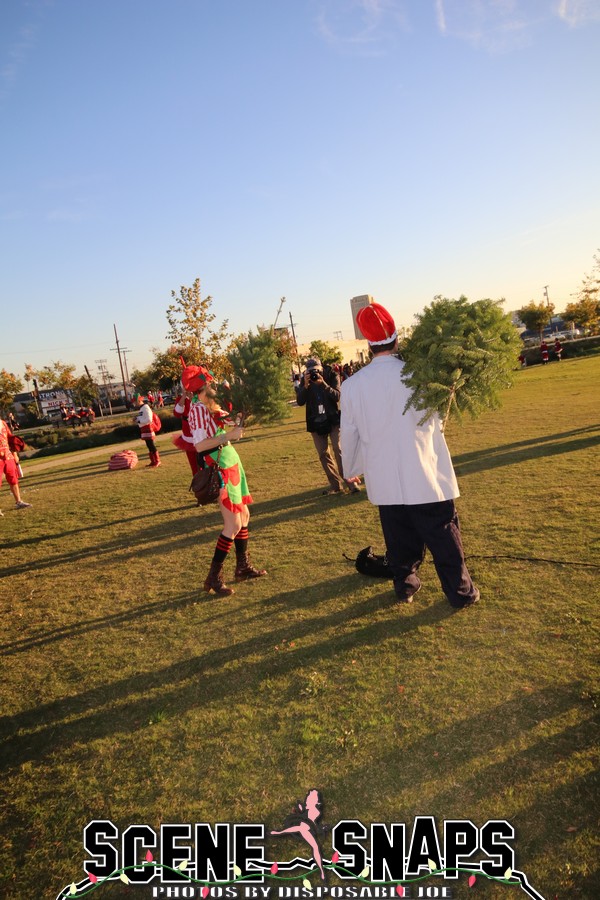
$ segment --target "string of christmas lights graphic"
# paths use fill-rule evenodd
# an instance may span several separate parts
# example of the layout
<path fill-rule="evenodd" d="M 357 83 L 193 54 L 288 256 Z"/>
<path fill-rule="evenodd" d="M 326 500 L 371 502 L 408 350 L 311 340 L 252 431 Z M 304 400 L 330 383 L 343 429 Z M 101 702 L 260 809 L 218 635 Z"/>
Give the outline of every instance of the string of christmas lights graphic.
<path fill-rule="evenodd" d="M 319 871 L 313 859 L 296 858 L 287 862 L 264 862 L 261 866 L 251 861 L 247 867 L 253 870 L 244 876 L 237 865 L 233 866 L 233 878 L 228 881 L 214 881 L 194 878 L 188 871 L 188 861 L 184 860 L 174 868 L 155 861 L 149 850 L 143 863 L 120 868 L 100 879 L 91 872 L 79 883 L 72 883 L 57 894 L 57 900 L 70 900 L 73 896 L 81 897 L 91 894 L 108 882 L 119 879 L 126 885 L 134 887 L 141 883 L 129 878 L 126 872 L 134 870 L 137 874 L 142 869 L 154 869 L 154 875 L 142 883 L 147 884 L 157 873 L 170 872 L 177 876 L 178 881 L 186 880 L 188 884 L 201 886 L 200 894 L 203 900 L 209 896 L 212 887 L 224 887 L 241 884 L 246 881 L 255 881 L 258 875 L 282 882 L 297 881 L 301 876 L 303 889 L 313 890 L 314 886 L 306 876 L 278 874 L 296 868 L 305 868 L 310 873 Z M 351 877 L 363 885 L 377 887 L 394 887 L 398 898 L 406 897 L 406 887 L 445 873 L 467 874 L 469 888 L 476 887 L 477 877 L 509 886 L 519 887 L 533 900 L 546 900 L 528 882 L 526 875 L 519 870 L 507 869 L 501 877 L 489 875 L 479 867 L 439 868 L 433 860 L 428 859 L 428 873 L 409 879 L 373 882 L 369 880 L 371 869 L 367 864 L 358 876 L 340 864 L 340 855 L 335 851 L 330 860 L 323 860 L 323 867 L 341 876 Z"/>

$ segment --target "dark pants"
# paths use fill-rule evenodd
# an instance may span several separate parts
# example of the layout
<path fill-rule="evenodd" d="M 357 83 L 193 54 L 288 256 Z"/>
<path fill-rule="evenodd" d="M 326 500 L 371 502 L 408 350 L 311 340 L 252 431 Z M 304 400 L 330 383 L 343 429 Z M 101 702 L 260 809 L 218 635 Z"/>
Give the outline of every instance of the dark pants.
<path fill-rule="evenodd" d="M 460 607 L 472 601 L 478 594 L 465 563 L 458 518 L 453 500 L 423 504 L 379 506 L 379 513 L 386 545 L 388 563 L 393 571 L 395 591 L 400 599 L 407 599 L 419 589 L 421 583 L 417 572 L 424 558 L 426 547 L 430 550 L 437 573 L 444 593 L 453 607 Z"/>

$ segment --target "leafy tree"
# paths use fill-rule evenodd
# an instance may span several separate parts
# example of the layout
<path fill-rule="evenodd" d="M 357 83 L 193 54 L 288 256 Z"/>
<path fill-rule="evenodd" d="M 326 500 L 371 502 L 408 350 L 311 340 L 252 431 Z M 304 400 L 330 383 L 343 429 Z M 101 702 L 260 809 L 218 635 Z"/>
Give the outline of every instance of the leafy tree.
<path fill-rule="evenodd" d="M 579 301 L 568 304 L 561 316 L 565 319 L 565 321 L 577 324 L 584 328 L 589 329 L 595 333 L 598 329 L 600 314 L 600 299 L 595 299 L 591 296 L 580 298 Z"/>
<path fill-rule="evenodd" d="M 59 388 L 67 390 L 72 389 L 77 379 L 74 376 L 76 366 L 72 364 L 67 364 L 60 361 L 53 361 L 51 365 L 35 371 L 28 366 L 27 373 L 38 380 L 38 384 L 40 388 Z"/>
<path fill-rule="evenodd" d="M 32 364 L 26 364 L 25 369 L 24 378 L 26 382 L 29 390 L 29 384 L 33 379 L 36 375 L 35 369 Z"/>
<path fill-rule="evenodd" d="M 592 298 L 597 300 L 600 290 L 600 250 L 598 250 L 593 258 L 594 263 L 591 272 L 585 275 L 581 286 L 574 295 L 577 300 Z"/>
<path fill-rule="evenodd" d="M 532 300 L 528 305 L 518 310 L 517 314 L 527 329 L 538 332 L 541 341 L 544 327 L 550 323 L 554 312 L 554 305 L 541 303 L 537 304 Z"/>
<path fill-rule="evenodd" d="M 212 327 L 217 316 L 211 311 L 212 299 L 209 295 L 202 300 L 200 288 L 200 278 L 196 279 L 191 287 L 181 286 L 179 295 L 171 291 L 173 301 L 166 311 L 166 315 L 170 328 L 167 338 L 173 341 L 187 364 L 201 364 L 219 376 L 223 375 L 227 366 L 227 352 L 231 346 L 231 337 L 228 331 L 227 319 L 219 327 Z"/>
<path fill-rule="evenodd" d="M 15 396 L 23 390 L 23 381 L 13 374 L 3 369 L 0 372 L 0 409 L 7 413 L 13 402 Z"/>
<path fill-rule="evenodd" d="M 154 383 L 152 374 L 150 368 L 148 368 L 143 370 L 135 369 L 131 372 L 131 380 L 136 389 L 137 392 L 145 394 L 152 388 Z"/>
<path fill-rule="evenodd" d="M 234 411 L 242 411 L 246 417 L 260 423 L 279 422 L 289 415 L 289 402 L 291 391 L 289 372 L 289 360 L 282 350 L 280 336 L 273 333 L 272 329 L 259 329 L 257 333 L 250 332 L 235 339 L 233 348 L 228 355 L 232 375 L 231 382 L 231 393 Z"/>
<path fill-rule="evenodd" d="M 82 406 L 91 406 L 98 402 L 98 387 L 89 379 L 87 375 L 78 377 L 73 384 L 71 389 L 75 398 L 77 403 Z"/>
<path fill-rule="evenodd" d="M 153 347 L 154 358 L 149 369 L 152 377 L 152 386 L 157 386 L 162 390 L 168 390 L 172 388 L 174 384 L 180 381 L 182 372 L 181 358 L 183 357 L 187 363 L 191 361 L 185 357 L 185 351 L 175 346 L 171 346 L 165 351 L 159 351 Z"/>
<path fill-rule="evenodd" d="M 471 303 L 462 295 L 458 301 L 436 296 L 432 304 L 417 316 L 417 323 L 402 352 L 406 370 L 405 381 L 412 393 L 407 405 L 425 411 L 420 423 L 424 423 L 434 411 L 440 415 L 443 428 L 452 412 L 460 418 L 465 410 L 474 417 L 485 408 L 496 408 L 499 404 L 498 390 L 509 385 L 516 357 L 521 346 L 520 338 L 509 316 L 500 309 L 501 301 L 486 299 Z"/>
<path fill-rule="evenodd" d="M 337 346 L 333 346 L 321 340 L 313 340 L 310 345 L 308 356 L 303 359 L 304 363 L 308 357 L 317 357 L 324 365 L 341 364 L 343 361 L 343 355 L 341 351 Z"/>
<path fill-rule="evenodd" d="M 590 273 L 585 275 L 581 286 L 574 295 L 576 301 L 567 305 L 563 317 L 569 321 L 575 322 L 585 328 L 589 328 L 594 332 L 598 331 L 600 312 L 600 250 L 593 256 L 594 264 Z"/>

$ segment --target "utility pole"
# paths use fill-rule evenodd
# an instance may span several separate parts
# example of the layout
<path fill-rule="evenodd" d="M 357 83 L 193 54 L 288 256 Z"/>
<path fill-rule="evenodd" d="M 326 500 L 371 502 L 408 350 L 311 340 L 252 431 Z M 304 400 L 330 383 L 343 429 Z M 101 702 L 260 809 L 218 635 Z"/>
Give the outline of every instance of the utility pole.
<path fill-rule="evenodd" d="M 284 295 L 280 300 L 280 304 L 278 309 L 273 327 L 273 330 L 275 330 L 276 325 L 284 303 L 286 302 L 286 299 Z"/>
<path fill-rule="evenodd" d="M 548 293 L 548 289 L 549 285 L 545 285 L 547 286 L 544 286 L 544 292 L 547 304 L 547 306 L 550 306 L 549 296 Z"/>
<path fill-rule="evenodd" d="M 343 336 L 342 331 L 338 331 L 334 332 L 334 338 L 335 338 L 340 341 L 343 341 Z"/>
<path fill-rule="evenodd" d="M 127 362 L 126 355 L 127 353 L 132 352 L 128 349 L 123 348 L 122 347 L 121 352 L 123 356 L 123 360 L 125 368 L 125 375 L 127 383 L 128 385 L 130 380 L 129 377 Z"/>
<path fill-rule="evenodd" d="M 114 328 L 116 344 L 116 350 L 118 354 L 119 361 L 121 372 L 123 386 L 124 390 L 125 402 L 126 408 L 129 408 L 129 399 L 127 385 L 126 383 L 123 365 L 117 332 L 116 324 L 113 325 Z M 114 352 L 115 348 L 112 348 Z"/>
<path fill-rule="evenodd" d="M 301 373 L 301 368 L 298 351 L 298 347 L 296 339 L 293 320 L 291 310 L 290 313 L 290 322 L 293 340 L 296 357 L 298 368 L 299 373 Z"/>
<path fill-rule="evenodd" d="M 110 391 L 108 386 L 109 382 L 109 374 L 106 368 L 107 359 L 100 359 L 95 361 L 98 365 L 98 371 L 100 372 L 103 382 L 105 390 L 107 402 L 110 414 L 111 415 L 113 414 L 110 396 Z"/>

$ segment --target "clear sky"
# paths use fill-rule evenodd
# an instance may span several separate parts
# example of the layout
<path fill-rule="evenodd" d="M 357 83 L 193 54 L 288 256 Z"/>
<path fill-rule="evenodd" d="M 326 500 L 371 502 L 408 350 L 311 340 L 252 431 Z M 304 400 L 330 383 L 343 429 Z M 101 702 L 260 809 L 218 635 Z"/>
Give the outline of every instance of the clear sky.
<path fill-rule="evenodd" d="M 148 365 L 153 345 L 165 349 L 170 291 L 199 277 L 219 319 L 228 318 L 234 333 L 272 323 L 283 295 L 282 321 L 293 314 L 298 340 L 352 338 L 349 298 L 369 292 L 405 326 L 435 295 L 504 298 L 509 311 L 547 293 L 559 311 L 578 287 L 600 244 L 599 88 L 600 84 L 600 0 L 2 0 L 0 7 L 0 298 L 0 367 L 22 376 L 26 361 L 37 367 L 59 360 L 95 371 L 97 358 L 117 373 L 113 322 L 132 368 Z"/>

